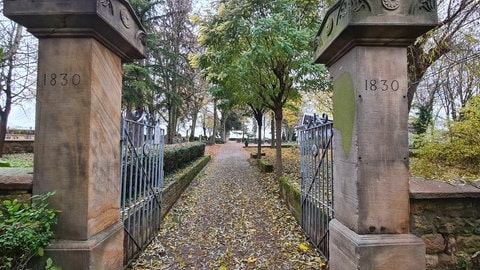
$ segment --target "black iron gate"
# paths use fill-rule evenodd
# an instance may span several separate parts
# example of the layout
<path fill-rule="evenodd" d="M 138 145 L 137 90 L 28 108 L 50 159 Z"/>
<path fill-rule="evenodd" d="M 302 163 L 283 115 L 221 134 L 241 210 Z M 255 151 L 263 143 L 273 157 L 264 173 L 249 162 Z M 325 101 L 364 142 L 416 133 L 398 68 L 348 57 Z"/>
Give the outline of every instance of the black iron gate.
<path fill-rule="evenodd" d="M 124 265 L 128 265 L 154 238 L 160 228 L 161 214 L 161 196 L 164 175 L 163 170 L 164 138 L 163 130 L 158 127 L 145 124 L 141 121 L 137 122 L 123 119 L 121 129 L 121 217 L 124 224 L 125 231 L 124 246 Z"/>
<path fill-rule="evenodd" d="M 300 133 L 301 165 L 301 176 L 302 180 L 301 185 L 302 215 L 302 227 L 305 232 L 314 246 L 327 258 L 329 257 L 328 227 L 330 220 L 334 218 L 333 201 L 333 150 L 332 146 L 333 140 L 333 123 L 325 114 L 320 118 L 315 115 L 311 121 L 305 125 L 299 128 Z"/>

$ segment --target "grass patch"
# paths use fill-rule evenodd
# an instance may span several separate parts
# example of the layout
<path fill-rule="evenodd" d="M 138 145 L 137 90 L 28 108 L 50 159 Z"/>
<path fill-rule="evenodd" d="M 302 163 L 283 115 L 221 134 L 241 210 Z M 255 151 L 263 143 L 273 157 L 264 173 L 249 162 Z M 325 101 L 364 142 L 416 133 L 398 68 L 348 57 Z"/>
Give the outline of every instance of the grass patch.
<path fill-rule="evenodd" d="M 4 155 L 0 160 L 0 167 L 9 167 L 26 168 L 33 167 L 33 154 L 11 154 L 7 155 Z"/>

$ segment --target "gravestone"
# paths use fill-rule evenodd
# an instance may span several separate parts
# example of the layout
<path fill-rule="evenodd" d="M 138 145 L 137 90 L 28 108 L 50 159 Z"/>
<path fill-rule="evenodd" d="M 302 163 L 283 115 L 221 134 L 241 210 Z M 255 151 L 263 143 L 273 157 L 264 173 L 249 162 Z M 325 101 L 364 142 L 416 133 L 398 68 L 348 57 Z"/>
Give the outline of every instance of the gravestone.
<path fill-rule="evenodd" d="M 359 0 L 343 0 L 336 3 L 327 13 L 315 40 L 315 62 L 326 64 L 333 78 L 334 88 L 334 179 L 335 219 L 330 222 L 330 270 L 362 269 L 425 269 L 425 248 L 422 240 L 410 234 L 409 208 L 408 121 L 407 87 L 407 47 L 419 36 L 435 26 L 437 22 L 437 8 L 435 0 L 381 0 L 377 1 Z"/>
<path fill-rule="evenodd" d="M 122 78 L 122 63 L 145 57 L 145 31 L 126 0 L 37 0 L 4 0 L 4 14 L 18 23 L 27 27 L 28 31 L 39 38 L 35 149 L 33 193 L 37 194 L 55 190 L 56 194 L 50 200 L 50 207 L 61 211 L 58 224 L 55 228 L 55 239 L 46 251 L 45 257 L 52 257 L 54 264 L 66 269 L 123 269 L 123 224 L 120 219 L 120 118 Z"/>

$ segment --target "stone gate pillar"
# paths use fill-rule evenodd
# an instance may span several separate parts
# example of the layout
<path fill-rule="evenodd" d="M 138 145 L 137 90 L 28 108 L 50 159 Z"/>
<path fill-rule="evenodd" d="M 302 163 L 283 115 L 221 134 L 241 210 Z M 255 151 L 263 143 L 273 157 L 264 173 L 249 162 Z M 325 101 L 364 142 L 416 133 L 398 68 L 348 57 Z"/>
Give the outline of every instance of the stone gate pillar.
<path fill-rule="evenodd" d="M 315 62 L 328 65 L 334 84 L 334 200 L 335 218 L 330 224 L 330 270 L 364 269 L 409 269 L 425 269 L 425 248 L 421 239 L 409 234 L 409 192 L 407 83 L 407 48 L 416 38 L 437 24 L 436 0 L 356 0 L 340 0 L 327 13 L 316 38 Z"/>
<path fill-rule="evenodd" d="M 29 32 L 39 38 L 35 149 L 33 190 L 35 194 L 56 190 L 56 195 L 50 199 L 50 207 L 61 210 L 58 224 L 55 229 L 55 239 L 46 251 L 46 257 L 51 257 L 55 264 L 65 269 L 123 269 L 123 225 L 120 219 L 119 199 L 120 148 L 120 126 L 122 63 L 144 57 L 145 43 L 145 33 L 127 0 L 40 0 L 4 0 L 4 15 L 27 27 Z"/>

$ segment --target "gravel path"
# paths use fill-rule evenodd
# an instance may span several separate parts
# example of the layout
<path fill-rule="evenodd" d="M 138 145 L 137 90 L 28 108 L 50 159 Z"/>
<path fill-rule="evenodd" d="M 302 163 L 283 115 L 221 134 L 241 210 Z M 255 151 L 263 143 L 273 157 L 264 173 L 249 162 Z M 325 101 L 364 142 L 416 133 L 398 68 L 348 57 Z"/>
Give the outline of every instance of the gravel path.
<path fill-rule="evenodd" d="M 229 142 L 219 148 L 217 154 L 204 171 L 197 177 L 168 214 L 162 224 L 162 229 L 157 238 L 131 267 L 131 269 L 292 269 L 321 269 L 323 264 L 321 259 L 307 241 L 300 228 L 278 196 L 278 185 L 272 177 L 260 177 L 258 170 L 249 163 L 247 154 L 242 148 L 242 143 Z"/>

